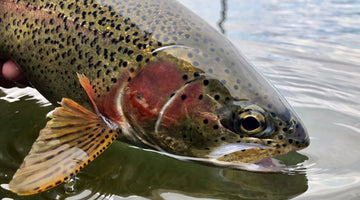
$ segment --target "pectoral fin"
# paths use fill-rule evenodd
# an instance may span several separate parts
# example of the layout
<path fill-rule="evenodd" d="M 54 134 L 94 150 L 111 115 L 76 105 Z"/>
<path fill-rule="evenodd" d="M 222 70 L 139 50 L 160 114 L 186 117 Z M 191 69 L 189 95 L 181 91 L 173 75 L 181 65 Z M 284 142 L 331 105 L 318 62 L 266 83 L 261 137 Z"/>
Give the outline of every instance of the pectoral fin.
<path fill-rule="evenodd" d="M 20 195 L 28 195 L 44 191 L 62 183 L 78 172 L 93 160 L 107 148 L 116 138 L 120 132 L 116 125 L 112 124 L 105 118 L 87 110 L 72 100 L 64 98 L 61 103 L 61 107 L 56 108 L 45 128 L 41 130 L 39 136 L 33 145 L 31 151 L 25 158 L 22 164 L 13 177 L 9 185 L 10 189 L 14 192 Z"/>

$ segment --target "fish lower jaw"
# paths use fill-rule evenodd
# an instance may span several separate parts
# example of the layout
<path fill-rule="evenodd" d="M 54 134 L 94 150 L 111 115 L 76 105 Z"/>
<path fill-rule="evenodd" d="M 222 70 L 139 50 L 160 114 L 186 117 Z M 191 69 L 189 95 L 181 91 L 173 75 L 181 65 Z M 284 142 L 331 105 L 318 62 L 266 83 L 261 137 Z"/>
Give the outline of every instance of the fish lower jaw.
<path fill-rule="evenodd" d="M 232 143 L 221 146 L 214 150 L 208 155 L 210 162 L 216 165 L 247 170 L 251 171 L 270 172 L 279 172 L 284 171 L 285 167 L 284 165 L 279 164 L 279 162 L 273 157 L 285 154 L 291 151 L 296 150 L 290 147 L 283 148 L 279 148 L 268 146 L 262 144 L 240 143 Z"/>
<path fill-rule="evenodd" d="M 288 172 L 289 168 L 285 165 L 280 163 L 280 161 L 275 158 L 271 157 L 267 157 L 262 159 L 255 162 L 239 162 L 241 161 L 234 162 L 224 161 L 214 158 L 208 160 L 207 162 L 217 166 L 230 168 L 255 172 L 268 173 L 281 173 Z"/>
<path fill-rule="evenodd" d="M 285 165 L 281 164 L 277 159 L 271 157 L 267 157 L 259 161 L 252 163 L 234 162 L 236 163 L 230 162 L 220 161 L 217 159 L 211 159 L 210 162 L 215 165 L 223 167 L 228 167 L 241 170 L 251 171 L 255 172 L 272 173 L 279 173 L 283 172 L 287 170 Z"/>
<path fill-rule="evenodd" d="M 216 166 L 225 167 L 229 167 L 235 169 L 251 171 L 255 172 L 272 173 L 280 173 L 288 171 L 287 167 L 284 165 L 280 164 L 278 160 L 274 158 L 270 157 L 266 157 L 253 162 L 242 162 L 240 161 L 232 162 L 220 160 L 219 161 L 218 157 L 200 157 L 184 156 L 172 154 L 164 151 L 161 151 L 153 149 L 142 149 L 146 151 L 147 151 L 161 154 L 172 158 L 185 161 L 189 161 L 206 164 L 211 164 Z M 131 146 L 134 148 L 138 148 L 140 147 L 135 146 Z"/>

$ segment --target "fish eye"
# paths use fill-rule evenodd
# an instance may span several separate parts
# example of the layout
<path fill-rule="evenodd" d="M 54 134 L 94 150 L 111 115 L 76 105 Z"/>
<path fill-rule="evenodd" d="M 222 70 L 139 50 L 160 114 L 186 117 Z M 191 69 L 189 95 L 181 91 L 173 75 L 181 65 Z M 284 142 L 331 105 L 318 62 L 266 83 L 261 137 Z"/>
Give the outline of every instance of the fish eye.
<path fill-rule="evenodd" d="M 271 121 L 268 116 L 267 112 L 259 106 L 253 104 L 248 106 L 247 106 L 237 110 L 234 116 L 234 120 L 232 124 L 233 125 L 233 129 L 236 132 L 240 134 L 246 134 L 252 136 L 265 137 L 272 133 L 273 131 L 273 127 Z"/>
<path fill-rule="evenodd" d="M 235 123 L 236 126 L 240 126 L 236 129 L 240 130 L 240 132 L 248 134 L 255 134 L 264 130 L 266 124 L 266 120 L 264 115 L 261 113 L 255 110 L 250 110 L 239 114 L 238 119 L 238 123 Z"/>
<path fill-rule="evenodd" d="M 243 135 L 243 134 L 251 136 L 259 137 L 264 138 L 270 137 L 275 131 L 274 121 L 271 117 L 269 112 L 254 104 L 243 107 L 232 107 L 231 115 L 226 115 L 226 111 L 222 116 L 226 116 L 221 119 L 221 124 L 226 128 L 234 132 L 235 133 Z"/>
<path fill-rule="evenodd" d="M 241 128 L 247 131 L 251 131 L 255 130 L 260 127 L 260 123 L 258 119 L 256 117 L 252 116 L 247 116 L 241 120 Z"/>

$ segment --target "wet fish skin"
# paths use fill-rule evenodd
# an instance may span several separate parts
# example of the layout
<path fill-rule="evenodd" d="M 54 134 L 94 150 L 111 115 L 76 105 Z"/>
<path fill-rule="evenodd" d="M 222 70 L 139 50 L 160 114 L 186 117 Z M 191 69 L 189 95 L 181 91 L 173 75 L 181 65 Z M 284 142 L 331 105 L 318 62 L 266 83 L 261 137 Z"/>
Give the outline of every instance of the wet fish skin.
<path fill-rule="evenodd" d="M 109 120 L 116 123 L 122 131 L 119 137 L 148 145 L 153 148 L 179 155 L 200 158 L 214 158 L 218 161 L 232 163 L 255 162 L 265 158 L 304 148 L 309 145 L 309 138 L 301 122 L 286 102 L 268 83 L 237 51 L 232 44 L 198 17 L 175 1 L 144 1 L 136 0 L 130 1 L 104 0 L 100 1 L 14 0 L 1 0 L 0 7 L 0 52 L 13 58 L 19 63 L 32 85 L 54 104 L 64 97 L 71 99 L 90 110 L 92 106 L 100 121 Z M 85 75 L 80 77 L 80 85 L 76 73 Z M 44 188 L 56 186 L 51 183 Z M 71 173 L 78 172 L 78 168 Z"/>
<path fill-rule="evenodd" d="M 60 101 L 62 97 L 68 97 L 82 104 L 87 104 L 87 98 L 80 85 L 77 80 L 76 73 L 86 73 L 91 80 L 97 79 L 104 79 L 103 84 L 109 87 L 113 84 L 112 79 L 118 77 L 125 70 L 124 66 L 131 62 L 135 62 L 136 54 L 140 54 L 146 57 L 146 52 L 151 56 L 150 48 L 145 51 L 140 52 L 136 46 L 132 45 L 120 49 L 120 45 L 116 45 L 119 41 L 121 32 L 114 30 L 121 29 L 115 26 L 110 33 L 108 24 L 102 26 L 97 18 L 109 18 L 112 14 L 107 11 L 105 7 L 92 8 L 80 3 L 75 5 L 69 1 L 13 1 L 5 0 L 1 2 L 2 24 L 5 28 L 1 29 L 1 34 L 4 40 L 1 46 L 0 52 L 13 58 L 22 66 L 27 66 L 22 68 L 32 85 L 49 100 L 53 103 Z M 120 17 L 116 13 L 115 17 L 118 17 L 117 24 L 122 24 L 121 31 L 132 26 L 131 22 L 124 23 L 125 19 Z M 117 42 L 102 38 L 107 38 L 106 34 L 112 34 L 118 38 Z M 85 9 L 89 12 L 93 11 L 92 15 L 85 15 L 83 18 L 83 12 L 79 11 Z M 146 40 L 147 36 L 138 34 L 139 44 L 142 40 Z M 130 29 L 126 34 L 131 35 L 139 30 Z M 122 38 L 124 46 L 128 39 Z M 153 42 L 154 46 L 153 48 L 157 48 L 157 42 Z"/>

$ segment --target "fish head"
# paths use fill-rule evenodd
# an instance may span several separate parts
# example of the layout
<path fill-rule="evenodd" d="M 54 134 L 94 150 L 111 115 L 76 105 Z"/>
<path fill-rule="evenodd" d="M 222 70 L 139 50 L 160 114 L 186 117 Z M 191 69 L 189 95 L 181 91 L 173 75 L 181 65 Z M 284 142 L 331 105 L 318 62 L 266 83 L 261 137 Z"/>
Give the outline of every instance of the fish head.
<path fill-rule="evenodd" d="M 267 158 L 285 154 L 291 151 L 301 150 L 309 145 L 309 137 L 303 124 L 297 115 L 286 101 L 268 81 L 241 57 L 235 66 L 229 65 L 213 69 L 211 74 L 207 73 L 210 69 L 206 67 L 201 68 L 202 73 L 197 74 L 193 79 L 187 82 L 171 96 L 161 110 L 156 122 L 154 135 L 161 149 L 174 154 L 200 158 L 207 158 L 216 164 L 220 162 L 231 165 L 235 163 L 255 163 Z M 228 70 L 233 73 L 223 73 L 219 72 Z"/>
<path fill-rule="evenodd" d="M 274 112 L 271 112 L 255 103 L 243 102 L 239 101 L 232 105 L 223 107 L 218 111 L 219 121 L 222 127 L 224 135 L 232 135 L 230 140 L 214 148 L 208 156 L 221 161 L 232 162 L 258 162 L 262 159 L 279 155 L 285 154 L 291 151 L 303 149 L 309 145 L 309 138 L 304 127 L 295 114 L 286 113 L 287 115 L 291 114 L 289 120 L 284 120 L 276 115 Z M 222 136 L 223 141 L 225 136 Z"/>

